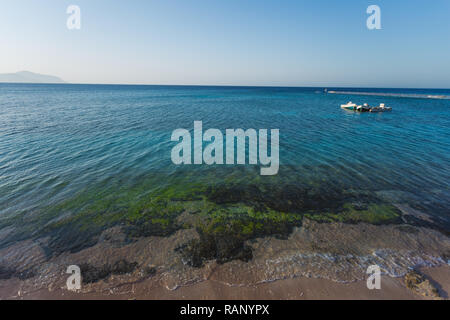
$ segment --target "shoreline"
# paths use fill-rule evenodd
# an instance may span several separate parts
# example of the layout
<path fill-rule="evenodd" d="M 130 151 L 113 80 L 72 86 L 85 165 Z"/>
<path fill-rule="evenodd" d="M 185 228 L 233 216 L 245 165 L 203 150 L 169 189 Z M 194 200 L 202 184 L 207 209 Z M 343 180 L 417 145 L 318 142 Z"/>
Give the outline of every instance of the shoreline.
<path fill-rule="evenodd" d="M 20 292 L 21 281 L 17 279 L 5 280 L 0 287 L 0 298 L 8 300 L 118 300 L 234 300 L 317 300 L 321 299 L 336 300 L 426 300 L 433 299 L 419 295 L 406 287 L 403 277 L 394 278 L 387 276 L 382 276 L 381 285 L 381 290 L 368 290 L 365 281 L 357 281 L 349 283 L 342 283 L 324 279 L 301 277 L 287 279 L 247 286 L 230 286 L 214 280 L 208 280 L 171 290 L 167 289 L 158 279 L 148 279 L 140 282 L 124 284 L 108 292 L 87 292 L 81 293 L 71 292 L 62 288 L 52 289 L 46 288 L 26 293 Z M 448 294 L 450 290 L 450 266 L 444 266 L 420 269 L 421 273 L 435 285 L 443 299 L 449 300 Z"/>
<path fill-rule="evenodd" d="M 450 267 L 446 258 L 449 246 L 449 238 L 434 230 L 423 228 L 405 228 L 395 225 L 376 226 L 368 224 L 353 225 L 340 223 L 322 224 L 309 220 L 300 228 L 296 228 L 287 240 L 267 237 L 245 242 L 252 248 L 253 257 L 248 263 L 238 259 L 224 263 L 213 260 L 206 261 L 202 267 L 189 267 L 175 248 L 199 236 L 194 229 L 180 230 L 170 237 L 146 237 L 131 243 L 123 243 L 124 235 L 120 228 L 113 228 L 105 231 L 96 245 L 76 253 L 67 252 L 49 259 L 45 254 L 43 241 L 25 241 L 0 251 L 4 266 L 17 271 L 0 281 L 0 299 L 227 299 L 363 299 L 414 299 L 414 293 L 407 289 L 403 277 L 412 270 L 425 270 L 425 276 L 443 290 L 443 296 L 447 297 L 450 290 Z M 84 283 L 79 294 L 66 290 L 67 268 L 72 265 L 81 266 Z M 374 264 L 379 265 L 383 271 L 382 290 L 370 291 L 366 288 L 367 267 Z"/>

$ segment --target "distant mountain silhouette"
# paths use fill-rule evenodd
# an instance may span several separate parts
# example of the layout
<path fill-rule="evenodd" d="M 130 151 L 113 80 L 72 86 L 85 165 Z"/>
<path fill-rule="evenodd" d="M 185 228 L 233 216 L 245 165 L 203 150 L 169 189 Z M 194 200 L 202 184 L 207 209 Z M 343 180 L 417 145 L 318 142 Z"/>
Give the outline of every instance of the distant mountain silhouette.
<path fill-rule="evenodd" d="M 22 72 L 4 74 L 0 74 L 0 82 L 21 83 L 65 83 L 63 80 L 55 76 L 45 75 L 34 73 L 27 71 L 20 71 Z"/>

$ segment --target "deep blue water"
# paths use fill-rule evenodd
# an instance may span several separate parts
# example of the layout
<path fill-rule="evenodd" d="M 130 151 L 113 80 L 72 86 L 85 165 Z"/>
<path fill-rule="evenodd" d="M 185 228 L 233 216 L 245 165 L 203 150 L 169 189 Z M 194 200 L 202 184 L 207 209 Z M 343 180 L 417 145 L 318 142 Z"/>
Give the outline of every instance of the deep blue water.
<path fill-rule="evenodd" d="M 43 214 L 48 207 L 66 200 L 95 186 L 99 197 L 106 192 L 111 195 L 140 184 L 144 178 L 157 174 L 162 185 L 181 172 L 190 172 L 186 179 L 201 175 L 206 166 L 177 167 L 171 163 L 170 152 L 174 144 L 170 140 L 172 131 L 178 128 L 192 129 L 194 120 L 202 120 L 204 129 L 211 128 L 225 129 L 229 128 L 280 129 L 280 173 L 285 167 L 295 174 L 298 183 L 341 183 L 349 188 L 359 188 L 391 194 L 395 201 L 414 201 L 422 205 L 430 213 L 448 218 L 450 211 L 450 100 L 421 98 L 422 95 L 437 95 L 450 97 L 450 90 L 328 88 L 338 91 L 389 93 L 389 96 L 370 96 L 347 94 L 323 94 L 323 88 L 198 87 L 165 86 L 63 85 L 0 84 L 0 219 L 20 214 L 29 215 Z M 341 110 L 340 105 L 349 101 L 374 105 L 385 103 L 393 108 L 393 112 L 380 114 L 356 113 Z M 80 208 L 87 204 L 80 202 Z"/>

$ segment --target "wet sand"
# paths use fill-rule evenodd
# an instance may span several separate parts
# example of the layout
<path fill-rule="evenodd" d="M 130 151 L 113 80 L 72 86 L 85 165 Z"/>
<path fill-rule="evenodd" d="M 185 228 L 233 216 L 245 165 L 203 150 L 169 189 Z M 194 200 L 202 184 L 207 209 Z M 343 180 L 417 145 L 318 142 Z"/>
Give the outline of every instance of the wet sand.
<path fill-rule="evenodd" d="M 253 259 L 248 262 L 236 260 L 221 264 L 211 259 L 199 268 L 188 266 L 174 248 L 198 236 L 194 229 L 181 230 L 169 237 L 146 237 L 130 243 L 124 242 L 124 235 L 119 227 L 106 230 L 96 245 L 75 253 L 67 252 L 50 258 L 45 255 L 45 239 L 22 241 L 0 251 L 0 265 L 15 271 L 8 279 L 0 280 L 0 299 L 252 299 L 423 299 L 405 287 L 403 276 L 412 269 L 423 269 L 429 280 L 435 284 L 445 298 L 450 290 L 450 268 L 447 260 L 450 247 L 450 238 L 432 229 L 394 225 L 345 224 L 339 223 L 322 224 L 306 220 L 301 228 L 296 228 L 287 240 L 268 237 L 247 242 L 253 248 Z M 84 283 L 80 293 L 73 293 L 66 290 L 67 266 L 88 263 L 97 273 L 107 266 L 111 266 L 119 261 L 124 261 L 135 267 L 126 272 L 118 273 L 111 272 L 104 276 L 95 276 L 92 283 Z M 365 282 L 367 266 L 378 264 L 383 272 L 382 290 L 368 290 Z"/>
<path fill-rule="evenodd" d="M 21 280 L 15 279 L 1 282 L 0 295 L 3 299 L 31 299 L 35 300 L 44 299 L 58 300 L 63 299 L 116 299 L 121 300 L 134 299 L 143 300 L 148 299 L 173 300 L 209 300 L 214 299 L 233 300 L 237 299 L 278 300 L 314 300 L 318 299 L 347 300 L 386 300 L 397 299 L 415 300 L 430 299 L 414 293 L 406 287 L 402 277 L 394 278 L 383 276 L 380 290 L 368 290 L 365 281 L 358 281 L 350 283 L 341 283 L 328 280 L 302 277 L 282 280 L 250 286 L 231 286 L 212 280 L 208 280 L 174 290 L 168 290 L 161 282 L 150 279 L 140 282 L 124 285 L 115 292 L 111 291 L 84 293 L 75 293 L 60 288 L 51 290 L 43 288 L 33 292 L 24 293 L 20 292 Z M 422 269 L 421 271 L 438 289 L 442 298 L 447 299 L 450 291 L 450 266 Z"/>

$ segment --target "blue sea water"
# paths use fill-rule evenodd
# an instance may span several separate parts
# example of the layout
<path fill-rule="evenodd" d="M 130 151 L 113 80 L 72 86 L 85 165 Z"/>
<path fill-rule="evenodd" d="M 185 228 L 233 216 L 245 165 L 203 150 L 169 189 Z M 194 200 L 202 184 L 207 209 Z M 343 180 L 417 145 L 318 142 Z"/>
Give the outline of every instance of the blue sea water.
<path fill-rule="evenodd" d="M 173 179 L 199 179 L 213 168 L 205 165 L 178 167 L 171 162 L 171 133 L 178 128 L 193 129 L 194 120 L 202 120 L 204 129 L 217 128 L 224 131 L 229 128 L 280 129 L 280 160 L 281 166 L 279 179 L 283 179 L 283 170 L 287 170 L 299 183 L 310 184 L 340 185 L 348 189 L 364 189 L 390 197 L 393 202 L 406 202 L 418 206 L 429 214 L 438 216 L 448 223 L 450 216 L 450 90 L 327 88 L 336 91 L 346 91 L 342 94 L 325 94 L 323 88 L 210 87 L 194 86 L 160 86 L 0 84 L 0 222 L 21 215 L 24 222 L 28 216 L 44 215 L 49 208 L 86 192 L 97 198 L 107 197 L 113 201 L 128 189 L 143 190 L 138 188 L 147 178 L 156 177 L 149 188 L 157 188 L 168 183 Z M 349 101 L 374 105 L 384 103 L 394 109 L 388 113 L 357 113 L 341 110 L 340 105 Z M 61 209 L 60 216 L 76 214 L 90 203 L 78 201 L 77 208 Z M 258 177 L 259 181 L 277 181 L 270 177 Z M 135 196 L 137 200 L 151 190 L 145 190 Z M 228 176 L 217 174 L 217 181 L 226 180 Z M 259 170 L 249 169 L 249 175 L 259 175 Z"/>

